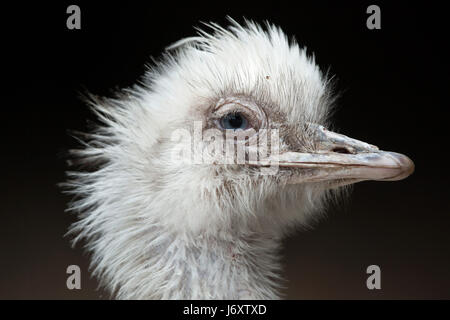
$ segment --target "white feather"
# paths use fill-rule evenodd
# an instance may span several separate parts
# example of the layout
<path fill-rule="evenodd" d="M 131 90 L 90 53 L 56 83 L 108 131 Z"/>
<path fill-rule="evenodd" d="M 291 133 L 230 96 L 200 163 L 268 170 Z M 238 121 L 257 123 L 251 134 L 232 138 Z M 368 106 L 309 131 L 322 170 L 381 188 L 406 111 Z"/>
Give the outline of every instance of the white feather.
<path fill-rule="evenodd" d="M 101 122 L 96 131 L 86 136 L 83 148 L 73 154 L 94 169 L 70 173 L 67 185 L 76 197 L 69 209 L 79 214 L 79 219 L 69 230 L 74 236 L 74 244 L 83 239 L 91 255 L 92 272 L 115 297 L 122 299 L 277 299 L 280 281 L 277 251 L 280 240 L 292 226 L 307 225 L 309 216 L 323 207 L 326 193 L 323 189 L 309 185 L 283 185 L 272 177 L 255 177 L 248 171 L 236 175 L 236 167 L 195 164 L 187 165 L 173 160 L 170 154 L 174 146 L 170 138 L 172 132 L 193 120 L 202 120 L 203 110 L 219 99 L 230 96 L 244 96 L 273 110 L 287 126 L 310 121 L 322 123 L 326 120 L 329 104 L 328 83 L 311 57 L 292 40 L 291 44 L 279 28 L 269 25 L 265 29 L 249 21 L 243 27 L 232 21 L 228 30 L 211 24 L 212 34 L 200 30 L 198 36 L 176 42 L 156 66 L 147 71 L 141 85 L 125 91 L 115 99 L 90 98 L 90 104 Z M 296 134 L 307 137 L 307 131 Z"/>

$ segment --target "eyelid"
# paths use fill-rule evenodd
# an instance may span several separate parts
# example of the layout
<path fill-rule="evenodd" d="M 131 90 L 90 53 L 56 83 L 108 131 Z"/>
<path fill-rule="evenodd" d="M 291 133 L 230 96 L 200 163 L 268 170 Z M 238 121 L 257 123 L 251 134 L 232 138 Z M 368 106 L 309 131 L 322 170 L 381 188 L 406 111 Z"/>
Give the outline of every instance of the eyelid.
<path fill-rule="evenodd" d="M 219 106 L 215 108 L 214 113 L 218 116 L 220 117 L 233 112 L 240 112 L 245 114 L 252 113 L 253 113 L 251 109 L 250 109 L 246 106 L 239 103 L 233 102 L 231 103 L 226 103 Z"/>

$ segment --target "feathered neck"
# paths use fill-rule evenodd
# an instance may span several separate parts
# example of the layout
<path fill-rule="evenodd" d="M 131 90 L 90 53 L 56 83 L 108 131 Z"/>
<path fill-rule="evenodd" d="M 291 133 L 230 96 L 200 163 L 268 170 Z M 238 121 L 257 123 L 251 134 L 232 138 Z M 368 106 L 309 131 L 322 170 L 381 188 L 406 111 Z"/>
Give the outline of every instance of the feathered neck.
<path fill-rule="evenodd" d="M 125 243 L 119 248 L 114 249 L 116 255 L 106 255 L 104 250 L 99 250 L 98 242 L 94 251 L 93 264 L 96 264 L 95 274 L 101 280 L 101 284 L 111 291 L 118 299 L 277 299 L 279 296 L 277 292 L 280 280 L 278 276 L 279 267 L 277 251 L 279 240 L 267 235 L 256 234 L 244 236 L 233 235 L 228 232 L 204 235 L 200 234 L 194 235 L 171 233 L 154 226 L 145 233 L 116 235 Z"/>

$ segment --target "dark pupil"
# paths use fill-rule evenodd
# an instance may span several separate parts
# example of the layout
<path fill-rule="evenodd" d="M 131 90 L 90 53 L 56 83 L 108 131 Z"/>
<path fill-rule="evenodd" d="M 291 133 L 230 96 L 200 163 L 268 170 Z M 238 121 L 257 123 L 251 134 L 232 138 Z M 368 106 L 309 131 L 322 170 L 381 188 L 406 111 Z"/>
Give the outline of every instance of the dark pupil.
<path fill-rule="evenodd" d="M 247 125 L 247 121 L 246 120 L 241 114 L 237 113 L 233 113 L 227 115 L 223 117 L 221 121 L 222 123 L 222 127 L 225 129 L 235 129 L 233 130 L 240 129 L 245 129 Z"/>
<path fill-rule="evenodd" d="M 236 128 L 240 128 L 243 122 L 243 120 L 240 114 L 234 114 L 227 116 L 227 120 L 229 123 L 231 127 Z"/>

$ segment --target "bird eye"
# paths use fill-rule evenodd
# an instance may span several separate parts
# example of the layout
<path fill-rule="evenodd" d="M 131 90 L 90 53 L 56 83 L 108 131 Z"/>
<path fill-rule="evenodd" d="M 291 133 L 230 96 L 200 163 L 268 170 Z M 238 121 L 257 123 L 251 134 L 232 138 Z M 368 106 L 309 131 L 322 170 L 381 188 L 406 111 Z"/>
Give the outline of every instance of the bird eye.
<path fill-rule="evenodd" d="M 249 124 L 248 120 L 240 113 L 229 113 L 221 118 L 220 120 L 220 124 L 223 129 L 240 130 L 244 130 L 248 128 Z"/>

